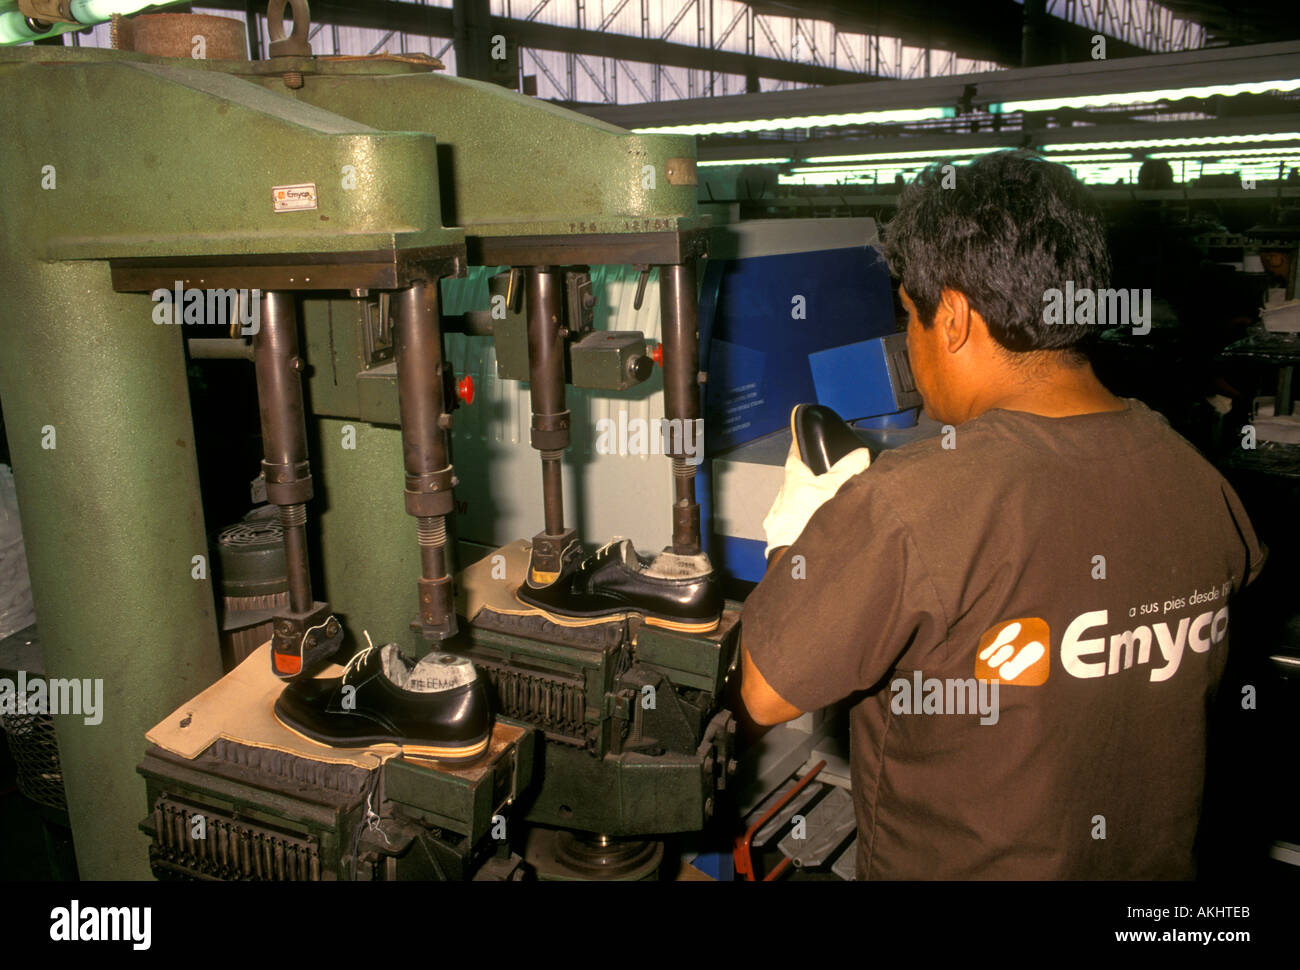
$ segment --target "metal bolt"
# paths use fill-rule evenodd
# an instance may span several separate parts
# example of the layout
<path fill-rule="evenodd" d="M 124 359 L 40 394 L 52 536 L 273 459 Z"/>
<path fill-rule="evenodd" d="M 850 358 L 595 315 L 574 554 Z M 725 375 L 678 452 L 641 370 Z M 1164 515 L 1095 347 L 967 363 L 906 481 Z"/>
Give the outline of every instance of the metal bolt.
<path fill-rule="evenodd" d="M 304 84 L 304 78 L 302 72 L 286 72 L 283 76 L 283 81 L 286 87 L 296 90 L 302 88 Z"/>

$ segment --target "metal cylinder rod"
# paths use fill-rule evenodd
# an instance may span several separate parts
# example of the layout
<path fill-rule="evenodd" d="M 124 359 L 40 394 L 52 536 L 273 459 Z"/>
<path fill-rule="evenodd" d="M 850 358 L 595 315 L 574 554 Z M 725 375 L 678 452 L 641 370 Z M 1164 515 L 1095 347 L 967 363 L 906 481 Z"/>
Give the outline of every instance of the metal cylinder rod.
<path fill-rule="evenodd" d="M 561 309 L 561 292 L 559 274 L 549 267 L 529 267 L 527 273 L 527 323 L 532 424 L 532 445 L 541 452 L 544 514 L 544 533 L 559 536 L 564 530 L 563 493 L 561 461 L 563 451 L 569 444 L 569 412 L 565 406 L 565 386 L 563 338 L 560 333 Z"/>
<path fill-rule="evenodd" d="M 306 538 L 306 508 L 303 503 L 279 506 L 279 516 L 282 527 L 286 561 L 303 565 L 290 568 L 288 572 L 289 597 L 290 607 L 294 612 L 305 612 L 311 608 L 313 598 L 310 580 L 309 561 Z"/>
<path fill-rule="evenodd" d="M 269 501 L 279 506 L 283 529 L 291 612 L 309 612 L 313 602 L 307 541 L 305 504 L 312 496 L 312 484 L 308 466 L 305 413 L 301 382 L 303 363 L 298 354 L 297 325 L 294 298 L 290 292 L 266 292 L 262 297 L 260 326 L 254 337 L 254 359 L 264 453 L 263 470 Z"/>
<path fill-rule="evenodd" d="M 542 477 L 545 532 L 549 534 L 560 534 L 564 528 L 562 466 L 561 462 L 562 450 L 542 451 Z"/>
<path fill-rule="evenodd" d="M 696 447 L 703 447 L 695 430 L 700 417 L 698 311 L 695 264 L 690 263 L 659 266 L 659 277 L 663 355 L 665 414 L 676 433 L 669 436 L 674 478 L 673 533 L 672 546 L 675 553 L 693 556 L 701 551 L 700 512 L 695 497 L 695 465 L 686 459 L 699 456 L 688 455 L 686 442 L 694 442 Z"/>
<path fill-rule="evenodd" d="M 439 420 L 444 412 L 443 387 L 441 377 L 442 352 L 438 318 L 438 291 L 435 283 L 418 282 L 394 295 L 395 329 L 395 351 L 404 462 L 407 475 L 417 477 L 440 471 L 448 465 L 448 449 Z"/>
<path fill-rule="evenodd" d="M 393 302 L 395 316 L 394 343 L 406 484 L 406 511 L 416 519 L 421 565 L 419 588 L 420 620 L 428 637 L 447 637 L 457 632 L 450 564 L 447 547 L 446 517 L 454 508 L 453 487 L 455 480 L 449 460 L 444 425 L 446 414 L 443 387 L 441 333 L 438 312 L 438 282 L 421 280 L 395 295 Z"/>
<path fill-rule="evenodd" d="M 447 564 L 445 556 L 445 546 L 447 537 L 445 517 L 441 516 L 417 517 L 417 540 L 420 552 L 422 576 L 429 579 L 438 579 L 447 574 Z"/>

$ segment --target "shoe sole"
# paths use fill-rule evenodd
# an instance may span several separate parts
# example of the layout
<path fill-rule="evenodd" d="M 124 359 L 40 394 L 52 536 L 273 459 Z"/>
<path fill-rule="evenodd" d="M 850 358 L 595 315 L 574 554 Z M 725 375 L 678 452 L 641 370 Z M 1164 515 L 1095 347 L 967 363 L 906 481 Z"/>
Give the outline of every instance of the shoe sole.
<path fill-rule="evenodd" d="M 516 589 L 515 599 L 524 608 L 520 610 L 506 610 L 493 606 L 486 607 L 494 612 L 510 615 L 538 615 L 557 625 L 574 628 L 578 628 L 620 621 L 635 616 L 641 616 L 647 625 L 688 633 L 707 633 L 715 631 L 720 626 L 720 617 L 709 621 L 692 622 L 662 617 L 635 610 L 624 610 L 609 614 L 590 617 L 571 617 L 553 613 L 543 608 L 531 605 L 521 600 Z"/>
<path fill-rule="evenodd" d="M 456 764 L 477 760 L 487 749 L 491 739 L 490 735 L 470 747 L 460 748 L 408 745 L 402 745 L 403 754 L 415 758 L 432 760 L 445 764 Z"/>
<path fill-rule="evenodd" d="M 367 741 L 363 739 L 349 739 L 357 742 L 341 745 L 325 740 L 321 737 L 314 737 L 287 723 L 276 714 L 277 722 L 292 733 L 314 744 L 335 749 L 339 747 L 364 748 L 376 745 L 399 746 L 404 755 L 431 760 L 446 764 L 456 764 L 476 760 L 486 751 L 491 739 L 491 733 L 468 746 L 440 746 L 408 744 L 388 739 L 378 739 Z"/>
<path fill-rule="evenodd" d="M 678 620 L 671 620 L 649 614 L 645 614 L 644 622 L 648 625 L 665 628 L 679 632 L 692 633 L 708 633 L 716 631 L 720 624 L 720 618 L 710 621 L 695 623 L 689 623 Z"/>

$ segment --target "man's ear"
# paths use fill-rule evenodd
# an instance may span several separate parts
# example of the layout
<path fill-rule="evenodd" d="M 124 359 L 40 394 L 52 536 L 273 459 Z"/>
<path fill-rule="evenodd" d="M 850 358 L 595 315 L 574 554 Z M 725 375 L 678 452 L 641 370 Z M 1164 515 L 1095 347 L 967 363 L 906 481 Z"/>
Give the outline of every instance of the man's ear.
<path fill-rule="evenodd" d="M 936 325 L 942 326 L 945 346 L 949 353 L 956 353 L 968 342 L 971 332 L 971 308 L 965 295 L 956 289 L 946 288 L 941 291 L 940 303 L 936 315 Z"/>

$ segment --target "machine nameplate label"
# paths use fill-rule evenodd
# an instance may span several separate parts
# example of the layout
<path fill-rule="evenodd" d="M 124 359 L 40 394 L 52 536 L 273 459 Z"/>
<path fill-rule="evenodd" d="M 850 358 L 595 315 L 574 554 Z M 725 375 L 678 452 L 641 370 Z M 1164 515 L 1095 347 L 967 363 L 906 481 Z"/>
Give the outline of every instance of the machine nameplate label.
<path fill-rule="evenodd" d="M 273 206 L 275 212 L 281 212 L 303 210 L 313 210 L 317 208 L 317 192 L 315 183 L 273 187 Z"/>

